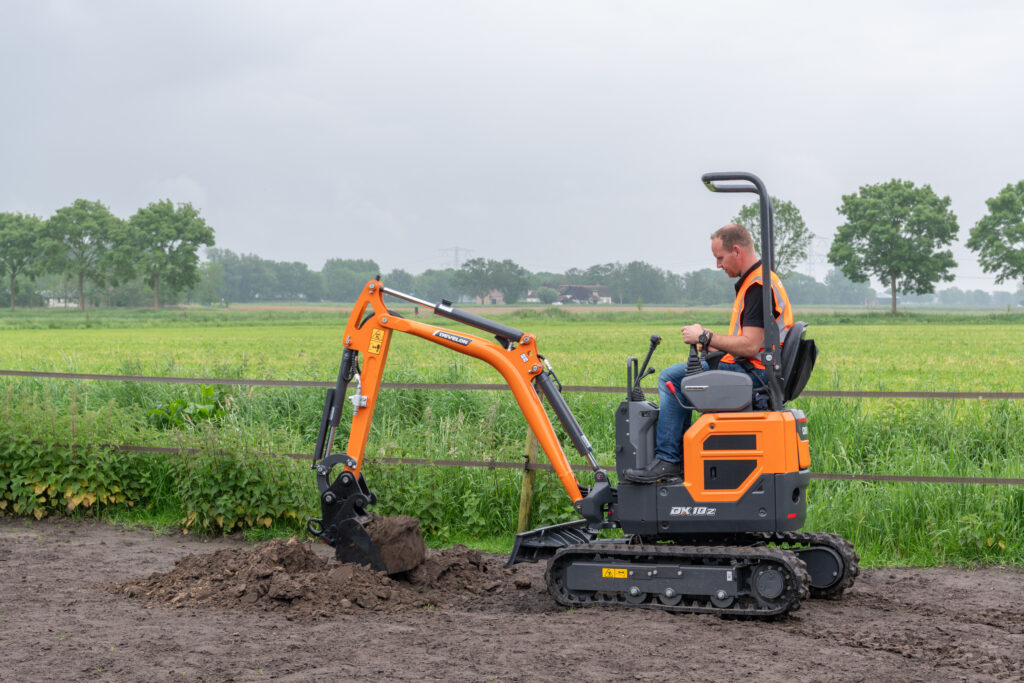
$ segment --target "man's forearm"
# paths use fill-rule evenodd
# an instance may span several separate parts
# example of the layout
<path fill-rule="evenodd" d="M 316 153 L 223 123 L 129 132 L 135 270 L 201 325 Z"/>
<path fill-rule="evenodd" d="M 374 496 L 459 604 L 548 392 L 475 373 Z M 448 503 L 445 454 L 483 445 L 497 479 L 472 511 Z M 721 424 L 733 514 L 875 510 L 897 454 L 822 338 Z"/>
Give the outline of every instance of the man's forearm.
<path fill-rule="evenodd" d="M 763 331 L 758 335 L 749 337 L 745 335 L 731 335 L 717 334 L 712 331 L 712 337 L 710 341 L 710 348 L 713 350 L 719 350 L 737 357 L 756 357 L 760 350 L 763 339 Z"/>

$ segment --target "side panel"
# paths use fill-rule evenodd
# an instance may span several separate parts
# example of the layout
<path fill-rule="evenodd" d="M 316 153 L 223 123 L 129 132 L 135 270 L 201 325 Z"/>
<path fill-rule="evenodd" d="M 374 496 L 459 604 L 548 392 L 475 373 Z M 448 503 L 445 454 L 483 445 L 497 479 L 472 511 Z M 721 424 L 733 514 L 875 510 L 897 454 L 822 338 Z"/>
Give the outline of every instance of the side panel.
<path fill-rule="evenodd" d="M 695 503 L 713 503 L 738 502 L 765 475 L 793 473 L 800 471 L 800 453 L 795 418 L 790 412 L 745 412 L 741 413 L 710 413 L 702 415 L 684 435 L 684 480 L 688 494 Z"/>
<path fill-rule="evenodd" d="M 652 535 L 659 532 L 658 517 L 658 503 L 665 489 L 672 487 L 650 484 L 632 484 L 621 480 L 617 489 L 618 500 L 615 509 L 615 513 L 624 532 L 628 534 Z"/>
<path fill-rule="evenodd" d="M 801 529 L 806 519 L 806 489 L 810 476 L 808 471 L 783 474 L 762 474 L 736 501 L 704 503 L 694 500 L 686 484 L 619 484 L 616 512 L 624 532 L 645 535 L 672 535 L 788 531 Z"/>

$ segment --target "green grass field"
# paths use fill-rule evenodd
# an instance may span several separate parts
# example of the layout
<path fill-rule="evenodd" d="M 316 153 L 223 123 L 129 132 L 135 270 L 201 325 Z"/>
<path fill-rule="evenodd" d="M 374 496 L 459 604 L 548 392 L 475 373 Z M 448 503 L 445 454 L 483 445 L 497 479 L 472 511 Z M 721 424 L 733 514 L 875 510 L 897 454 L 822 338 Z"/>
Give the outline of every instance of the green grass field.
<path fill-rule="evenodd" d="M 188 446 L 201 452 L 192 458 L 108 454 L 110 487 L 131 488 L 139 505 L 131 509 L 115 500 L 104 505 L 107 517 L 177 523 L 193 514 L 191 528 L 272 528 L 260 533 L 290 533 L 316 508 L 314 477 L 304 463 L 246 453 L 311 453 L 324 394 L 320 389 L 221 387 L 206 390 L 190 385 L 0 378 L 6 436 L 15 441 Z M 334 381 L 346 313 L 334 311 L 197 311 L 72 313 L 50 311 L 0 315 L 0 369 L 115 374 Z M 493 550 L 510 546 L 518 504 L 520 472 L 381 465 L 374 456 L 520 460 L 527 425 L 507 392 L 384 390 L 368 450 L 367 477 L 381 499 L 380 512 L 418 515 L 434 542 L 470 541 Z M 1024 477 L 1024 401 L 829 399 L 804 397 L 794 404 L 806 412 L 812 428 L 812 469 L 821 472 Z M 884 316 L 837 313 L 805 315 L 821 353 L 808 390 L 1021 391 L 1024 318 L 1014 315 Z M 810 492 L 810 529 L 837 531 L 853 539 L 869 564 L 1024 562 L 1024 487 L 815 481 Z M 725 328 L 726 311 L 572 312 L 549 310 L 504 313 L 496 318 L 533 334 L 565 385 L 618 386 L 624 382 L 626 356 L 643 356 L 652 332 L 665 339 L 652 363 L 659 367 L 686 359 L 677 328 L 697 320 L 714 329 Z M 498 383 L 500 378 L 490 367 L 415 338 L 395 335 L 384 380 L 393 382 Z M 575 393 L 567 397 L 603 462 L 611 465 L 614 439 L 612 413 L 620 395 Z M 33 497 L 19 497 L 21 512 L 63 510 L 69 484 L 58 466 L 34 469 Z M 552 476 L 541 474 L 533 512 L 535 525 L 574 518 L 565 495 Z M 156 420 L 150 413 L 177 405 L 210 405 L 211 395 L 220 399 L 218 410 L 197 409 L 191 423 Z M 19 460 L 25 468 L 40 460 L 56 461 L 79 473 L 84 457 L 51 448 L 34 459 Z M 459 328 L 445 319 L 431 318 L 442 326 Z"/>

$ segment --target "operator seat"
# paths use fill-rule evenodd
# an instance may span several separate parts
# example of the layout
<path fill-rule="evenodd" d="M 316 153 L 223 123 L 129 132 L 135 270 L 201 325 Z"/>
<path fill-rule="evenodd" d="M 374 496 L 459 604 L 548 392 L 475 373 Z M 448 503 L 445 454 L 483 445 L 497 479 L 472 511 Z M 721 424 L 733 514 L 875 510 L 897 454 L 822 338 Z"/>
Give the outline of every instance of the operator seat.
<path fill-rule="evenodd" d="M 679 387 L 688 403 L 699 412 L 736 412 L 767 409 L 767 387 L 754 388 L 750 375 L 717 370 L 719 360 L 724 354 L 717 352 L 707 356 L 709 370 L 688 376 L 682 380 Z M 813 340 L 803 338 L 807 324 L 802 321 L 797 321 L 783 333 L 780 363 L 780 386 L 784 404 L 798 397 L 808 381 L 817 357 L 817 349 Z"/>
<path fill-rule="evenodd" d="M 780 379 L 784 404 L 798 397 L 806 385 L 814 366 L 818 353 L 817 347 L 813 340 L 803 338 L 807 325 L 804 321 L 798 321 L 785 331 L 782 341 L 781 360 L 781 375 Z"/>

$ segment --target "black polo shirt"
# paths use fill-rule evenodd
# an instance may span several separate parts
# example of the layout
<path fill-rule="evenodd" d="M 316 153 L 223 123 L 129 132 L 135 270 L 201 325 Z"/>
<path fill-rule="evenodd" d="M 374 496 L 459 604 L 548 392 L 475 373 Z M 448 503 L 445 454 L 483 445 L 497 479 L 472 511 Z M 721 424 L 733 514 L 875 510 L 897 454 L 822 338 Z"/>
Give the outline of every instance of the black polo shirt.
<path fill-rule="evenodd" d="M 749 327 L 764 328 L 762 284 L 754 283 L 746 290 L 740 323 L 742 328 Z M 761 261 L 758 261 L 735 282 L 735 288 L 737 295 L 742 285 L 750 273 L 761 266 Z M 772 303 L 776 319 L 781 312 L 778 307 L 772 291 Z"/>

